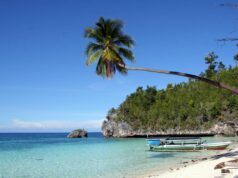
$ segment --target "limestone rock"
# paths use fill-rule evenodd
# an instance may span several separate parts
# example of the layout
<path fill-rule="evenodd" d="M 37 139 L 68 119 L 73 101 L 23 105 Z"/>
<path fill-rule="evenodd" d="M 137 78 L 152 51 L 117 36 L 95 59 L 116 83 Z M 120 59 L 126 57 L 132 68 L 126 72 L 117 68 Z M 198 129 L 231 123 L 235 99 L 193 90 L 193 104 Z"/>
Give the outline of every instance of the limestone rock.
<path fill-rule="evenodd" d="M 87 131 L 86 131 L 83 129 L 77 129 L 73 131 L 67 135 L 67 138 L 78 138 L 87 137 L 88 135 Z"/>
<path fill-rule="evenodd" d="M 238 129 L 236 123 L 230 121 L 226 122 L 219 122 L 213 126 L 214 127 L 210 130 L 216 134 L 220 135 L 231 136 L 236 136 L 238 132 Z"/>
<path fill-rule="evenodd" d="M 132 135 L 133 133 L 131 126 L 125 122 L 118 122 L 118 123 L 112 120 L 107 120 L 109 121 L 104 121 L 102 127 L 102 131 L 104 136 L 109 137 L 126 137 Z"/>
<path fill-rule="evenodd" d="M 238 125 L 235 123 L 231 121 L 223 122 L 219 122 L 212 127 L 211 129 L 203 130 L 190 130 L 168 129 L 163 129 L 155 131 L 150 131 L 149 129 L 145 130 L 143 129 L 133 130 L 133 127 L 127 123 L 123 121 L 116 122 L 113 118 L 110 117 L 105 120 L 102 125 L 102 132 L 105 137 L 145 137 L 150 136 L 148 137 L 167 136 L 206 136 L 219 135 L 230 136 L 234 136 L 238 135 Z"/>
<path fill-rule="evenodd" d="M 212 133 L 209 131 L 193 131 L 189 130 L 181 131 L 175 129 L 171 129 L 155 131 L 146 130 L 142 129 L 134 130 L 132 128 L 128 123 L 121 121 L 122 122 L 117 122 L 111 119 L 107 119 L 109 120 L 105 120 L 102 125 L 102 132 L 105 137 L 152 137 L 161 136 L 176 135 L 180 136 L 188 135 L 186 136 L 203 135 L 209 135 Z"/>

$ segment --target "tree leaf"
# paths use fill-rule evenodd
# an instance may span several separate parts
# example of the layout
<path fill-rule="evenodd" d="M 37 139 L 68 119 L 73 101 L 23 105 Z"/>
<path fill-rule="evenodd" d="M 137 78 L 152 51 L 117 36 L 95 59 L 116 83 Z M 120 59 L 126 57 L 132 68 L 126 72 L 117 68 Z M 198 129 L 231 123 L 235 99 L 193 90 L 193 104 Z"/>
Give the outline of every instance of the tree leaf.
<path fill-rule="evenodd" d="M 102 50 L 99 50 L 89 56 L 86 61 L 86 65 L 89 65 L 96 61 L 101 55 L 102 54 Z"/>

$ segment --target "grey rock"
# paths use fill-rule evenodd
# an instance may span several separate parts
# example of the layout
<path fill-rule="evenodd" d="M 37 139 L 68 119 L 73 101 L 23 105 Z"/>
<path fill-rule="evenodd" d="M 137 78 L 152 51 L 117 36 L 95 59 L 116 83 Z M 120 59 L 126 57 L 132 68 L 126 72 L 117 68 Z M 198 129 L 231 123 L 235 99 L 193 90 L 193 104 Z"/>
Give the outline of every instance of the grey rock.
<path fill-rule="evenodd" d="M 112 120 L 107 120 L 109 121 L 104 121 L 102 127 L 102 132 L 104 136 L 109 137 L 127 137 L 132 135 L 133 133 L 131 126 L 128 123 L 124 122 L 116 122 Z"/>
<path fill-rule="evenodd" d="M 174 135 L 208 135 L 212 133 L 209 131 L 203 131 L 201 130 L 197 131 L 193 131 L 189 130 L 181 131 L 174 129 L 163 130 L 155 131 L 145 130 L 143 129 L 133 130 L 131 126 L 127 123 L 122 121 L 120 122 L 115 122 L 114 120 L 110 119 L 108 120 L 103 122 L 102 127 L 102 132 L 105 137 L 141 137 L 152 136 L 150 137 L 161 135 L 161 136 Z"/>
<path fill-rule="evenodd" d="M 230 173 L 230 170 L 228 169 L 221 169 L 221 173 Z"/>
<path fill-rule="evenodd" d="M 237 136 L 238 130 L 238 125 L 234 122 L 230 121 L 226 121 L 228 122 L 219 122 L 212 127 L 214 128 L 211 128 L 211 131 L 218 135 L 233 136 Z"/>
<path fill-rule="evenodd" d="M 102 132 L 105 137 L 141 137 L 152 136 L 156 136 L 181 135 L 181 136 L 186 135 L 197 135 L 195 136 L 201 135 L 205 136 L 206 135 L 219 135 L 230 136 L 234 136 L 238 135 L 238 125 L 234 122 L 230 121 L 224 122 L 219 122 L 212 127 L 211 129 L 205 130 L 182 130 L 182 131 L 177 128 L 173 129 L 166 129 L 168 130 L 163 129 L 155 131 L 146 130 L 142 129 L 134 130 L 132 129 L 134 128 L 127 123 L 123 121 L 116 122 L 113 118 L 110 117 L 110 118 L 104 121 L 102 125 Z"/>
<path fill-rule="evenodd" d="M 86 131 L 83 129 L 77 129 L 73 131 L 67 135 L 67 138 L 78 138 L 87 137 L 88 135 L 87 131 Z"/>

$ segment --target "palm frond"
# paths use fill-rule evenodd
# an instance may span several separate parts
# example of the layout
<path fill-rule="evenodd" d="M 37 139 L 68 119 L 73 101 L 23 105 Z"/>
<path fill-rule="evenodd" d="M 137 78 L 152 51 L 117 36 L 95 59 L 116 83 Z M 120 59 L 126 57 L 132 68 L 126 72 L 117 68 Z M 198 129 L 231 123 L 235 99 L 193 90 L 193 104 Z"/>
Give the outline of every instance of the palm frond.
<path fill-rule="evenodd" d="M 108 47 L 107 48 L 103 50 L 102 57 L 106 62 L 106 60 L 109 61 L 114 61 L 114 62 L 118 61 L 118 58 L 121 58 L 114 50 Z"/>
<path fill-rule="evenodd" d="M 103 37 L 99 31 L 98 29 L 94 29 L 90 27 L 88 28 L 86 28 L 85 31 L 84 36 L 87 38 L 91 38 L 95 40 L 100 43 L 103 41 Z"/>
<path fill-rule="evenodd" d="M 84 37 L 90 38 L 91 37 L 95 35 L 95 29 L 94 29 L 90 27 L 89 27 L 85 29 Z"/>
<path fill-rule="evenodd" d="M 105 36 L 106 34 L 106 27 L 105 26 L 106 20 L 102 17 L 101 16 L 96 24 L 96 28 L 98 33 L 101 33 L 102 36 Z"/>
<path fill-rule="evenodd" d="M 105 23 L 105 27 L 106 37 L 107 37 L 111 36 L 112 24 L 110 19 L 107 19 Z"/>
<path fill-rule="evenodd" d="M 119 36 L 123 36 L 122 35 L 121 29 L 122 29 L 124 24 L 123 23 L 121 20 L 113 20 L 111 23 L 112 28 L 111 33 L 112 39 L 114 39 Z"/>
<path fill-rule="evenodd" d="M 118 49 L 119 55 L 125 56 L 124 57 L 133 62 L 135 62 L 135 59 L 132 51 L 128 49 L 124 48 L 120 48 Z"/>
<path fill-rule="evenodd" d="M 88 57 L 86 61 L 86 65 L 90 65 L 91 64 L 97 60 L 98 60 L 98 59 L 102 54 L 102 50 L 97 50 L 97 51 L 89 56 Z"/>
<path fill-rule="evenodd" d="M 122 35 L 118 37 L 114 42 L 116 44 L 121 45 L 122 44 L 128 47 L 129 48 L 130 48 L 135 44 L 131 37 L 127 35 Z"/>
<path fill-rule="evenodd" d="M 115 66 L 117 70 L 120 74 L 125 75 L 127 74 L 127 69 L 124 68 L 117 64 Z"/>
<path fill-rule="evenodd" d="M 94 53 L 98 50 L 102 49 L 101 50 L 103 49 L 103 46 L 95 43 L 90 42 L 87 46 L 85 52 L 85 53 L 88 57 Z"/>
<path fill-rule="evenodd" d="M 238 55 L 237 53 L 234 57 L 234 60 L 238 62 Z"/>
<path fill-rule="evenodd" d="M 116 20 L 112 20 L 111 23 L 112 29 L 122 30 L 120 29 L 122 29 L 124 25 L 123 21 L 122 21 L 118 19 L 114 19 Z"/>
<path fill-rule="evenodd" d="M 106 77 L 106 65 L 102 58 L 100 56 L 98 63 L 97 64 L 96 71 L 97 75 L 99 75 L 103 77 Z"/>

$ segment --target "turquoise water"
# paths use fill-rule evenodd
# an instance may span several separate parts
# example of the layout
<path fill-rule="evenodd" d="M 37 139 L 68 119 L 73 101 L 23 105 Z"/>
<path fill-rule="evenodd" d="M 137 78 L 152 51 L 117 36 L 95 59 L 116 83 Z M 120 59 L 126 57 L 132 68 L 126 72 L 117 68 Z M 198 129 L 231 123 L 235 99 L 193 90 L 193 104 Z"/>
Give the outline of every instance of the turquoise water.
<path fill-rule="evenodd" d="M 0 134 L 0 177 L 3 178 L 81 178 L 92 178 L 96 177 L 105 178 L 133 178 L 140 177 L 150 172 L 157 171 L 161 169 L 171 167 L 171 165 L 178 164 L 194 158 L 206 156 L 210 154 L 214 154 L 214 152 L 175 153 L 159 153 L 146 151 L 145 139 L 138 138 L 118 139 L 111 139 L 103 138 L 100 133 L 91 133 L 88 138 L 78 139 L 66 139 L 66 133 L 52 134 Z M 222 138 L 222 140 L 230 140 L 235 138 Z M 221 140 L 221 138 L 212 138 L 212 140 Z"/>

